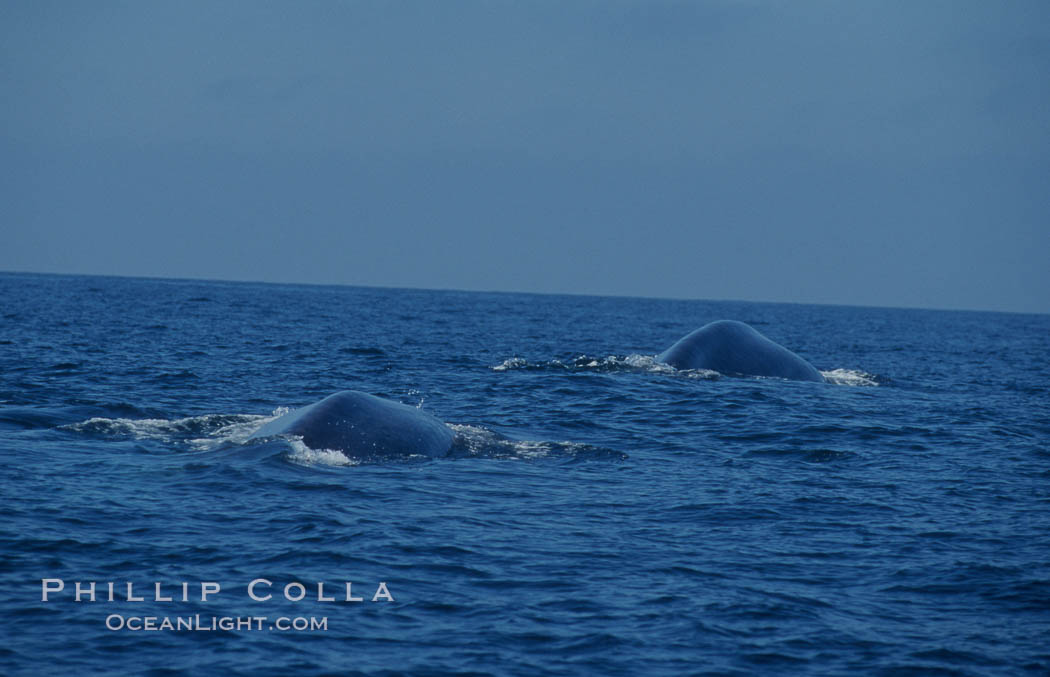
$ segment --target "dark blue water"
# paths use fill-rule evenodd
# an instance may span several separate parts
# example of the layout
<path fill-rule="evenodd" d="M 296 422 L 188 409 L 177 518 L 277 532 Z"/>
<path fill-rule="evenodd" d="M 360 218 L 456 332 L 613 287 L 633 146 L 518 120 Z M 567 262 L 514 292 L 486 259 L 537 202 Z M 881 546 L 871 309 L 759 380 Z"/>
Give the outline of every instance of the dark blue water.
<path fill-rule="evenodd" d="M 4 465 L 0 550 L 1 672 L 199 674 L 842 674 L 1046 674 L 1050 668 L 1050 316 L 742 303 L 476 293 L 0 274 L 0 450 Z M 452 458 L 359 464 L 293 440 L 244 441 L 277 411 L 352 388 L 419 406 L 454 427 L 457 441 Z M 832 382 L 819 384 L 670 370 L 651 356 L 707 321 L 741 319 L 814 363 Z M 209 629 L 223 618 L 247 619 L 251 627 Z M 272 598 L 255 602 L 246 587 L 257 578 L 271 583 L 254 591 Z M 297 581 L 306 599 L 289 602 L 282 591 Z M 42 602 L 42 580 L 64 587 Z M 221 588 L 201 602 L 202 581 Z M 317 583 L 339 602 L 317 601 Z M 344 602 L 346 581 L 362 602 Z"/>

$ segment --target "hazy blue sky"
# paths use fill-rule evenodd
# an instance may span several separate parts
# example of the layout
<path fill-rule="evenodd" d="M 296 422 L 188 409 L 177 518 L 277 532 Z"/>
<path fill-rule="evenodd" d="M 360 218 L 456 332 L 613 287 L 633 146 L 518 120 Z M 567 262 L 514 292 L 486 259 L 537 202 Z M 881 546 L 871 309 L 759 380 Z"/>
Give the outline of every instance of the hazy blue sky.
<path fill-rule="evenodd" d="M 132 275 L 1050 312 L 1050 2 L 875 1 L 547 2 L 56 2 L 0 0 L 0 270 Z"/>

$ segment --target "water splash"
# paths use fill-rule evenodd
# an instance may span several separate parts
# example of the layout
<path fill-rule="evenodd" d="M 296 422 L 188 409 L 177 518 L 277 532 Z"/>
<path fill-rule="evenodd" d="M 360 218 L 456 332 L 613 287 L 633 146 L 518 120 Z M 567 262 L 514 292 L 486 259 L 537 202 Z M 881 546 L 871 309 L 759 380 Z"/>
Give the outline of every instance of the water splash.
<path fill-rule="evenodd" d="M 350 458 L 338 450 L 324 449 L 317 450 L 312 449 L 303 442 L 300 436 L 288 438 L 288 442 L 291 446 L 291 451 L 285 455 L 285 459 L 295 464 L 309 467 L 314 466 L 327 466 L 334 467 L 357 466 L 363 462 L 359 459 Z"/>
<path fill-rule="evenodd" d="M 565 441 L 515 440 L 506 437 L 484 427 L 459 424 L 448 424 L 455 434 L 451 456 L 456 457 L 465 457 L 516 460 L 535 460 L 549 458 L 572 460 L 604 459 L 609 460 L 623 460 L 627 458 L 626 454 L 588 444 Z"/>
<path fill-rule="evenodd" d="M 520 357 L 515 357 L 504 360 L 501 364 L 490 367 L 493 371 L 501 372 L 518 370 L 533 371 L 556 371 L 608 373 L 613 372 L 645 372 L 683 375 L 689 377 L 710 378 L 718 376 L 716 372 L 701 369 L 695 370 L 677 370 L 672 366 L 657 361 L 655 355 L 630 354 L 625 356 L 610 355 L 603 358 L 581 355 L 569 361 L 555 359 L 539 362 L 532 362 Z"/>
<path fill-rule="evenodd" d="M 855 370 L 839 368 L 833 370 L 821 372 L 827 382 L 836 385 L 871 387 L 876 387 L 880 384 L 876 376 L 860 370 Z"/>
<path fill-rule="evenodd" d="M 176 419 L 158 419 L 154 418 L 140 419 L 94 417 L 82 422 L 62 426 L 58 429 L 92 436 L 175 442 L 188 440 L 192 444 L 215 443 L 215 447 L 226 441 L 243 442 L 263 422 L 271 417 L 257 415 L 210 414 Z"/>

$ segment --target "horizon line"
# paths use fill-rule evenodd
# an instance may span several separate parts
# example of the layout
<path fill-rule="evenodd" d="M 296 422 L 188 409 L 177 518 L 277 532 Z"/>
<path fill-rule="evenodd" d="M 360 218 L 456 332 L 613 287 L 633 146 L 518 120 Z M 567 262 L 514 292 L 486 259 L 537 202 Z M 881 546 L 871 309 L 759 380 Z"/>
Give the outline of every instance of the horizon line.
<path fill-rule="evenodd" d="M 945 312 L 992 313 L 1044 316 L 1050 315 L 1050 311 L 1029 311 L 971 308 L 940 308 L 921 306 L 899 306 L 797 301 L 779 301 L 748 299 L 720 299 L 693 297 L 665 297 L 640 294 L 615 294 L 584 292 L 550 292 L 498 289 L 474 289 L 451 287 L 428 287 L 350 283 L 346 282 L 288 282 L 223 278 L 177 277 L 158 275 L 134 275 L 114 273 L 82 273 L 0 269 L 0 275 L 20 275 L 66 277 L 90 277 L 181 282 L 201 282 L 230 284 L 317 287 L 343 287 L 390 290 L 420 291 L 547 296 L 559 296 L 666 301 L 684 301 L 718 303 L 747 303 L 777 305 L 822 306 L 830 307 Z"/>

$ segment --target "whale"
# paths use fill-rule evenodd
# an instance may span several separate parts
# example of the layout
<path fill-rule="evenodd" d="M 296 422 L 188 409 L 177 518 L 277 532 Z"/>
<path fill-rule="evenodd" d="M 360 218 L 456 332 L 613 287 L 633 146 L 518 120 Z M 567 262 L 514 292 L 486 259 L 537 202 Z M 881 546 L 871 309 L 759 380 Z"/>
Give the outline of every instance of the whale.
<path fill-rule="evenodd" d="M 264 424 L 249 437 L 249 441 L 278 436 L 299 436 L 308 447 L 315 450 L 333 450 L 355 459 L 381 459 L 414 456 L 439 457 L 447 455 L 451 449 L 454 437 L 452 430 L 440 420 L 416 407 L 406 405 L 359 391 L 347 390 L 330 395 L 319 401 L 288 412 Z"/>
<path fill-rule="evenodd" d="M 784 347 L 776 343 L 745 323 L 731 320 L 719 320 L 708 324 L 684 336 L 657 356 L 656 360 L 679 369 L 706 369 L 729 375 L 762 376 L 804 381 L 825 382 L 823 375 L 807 361 Z"/>

